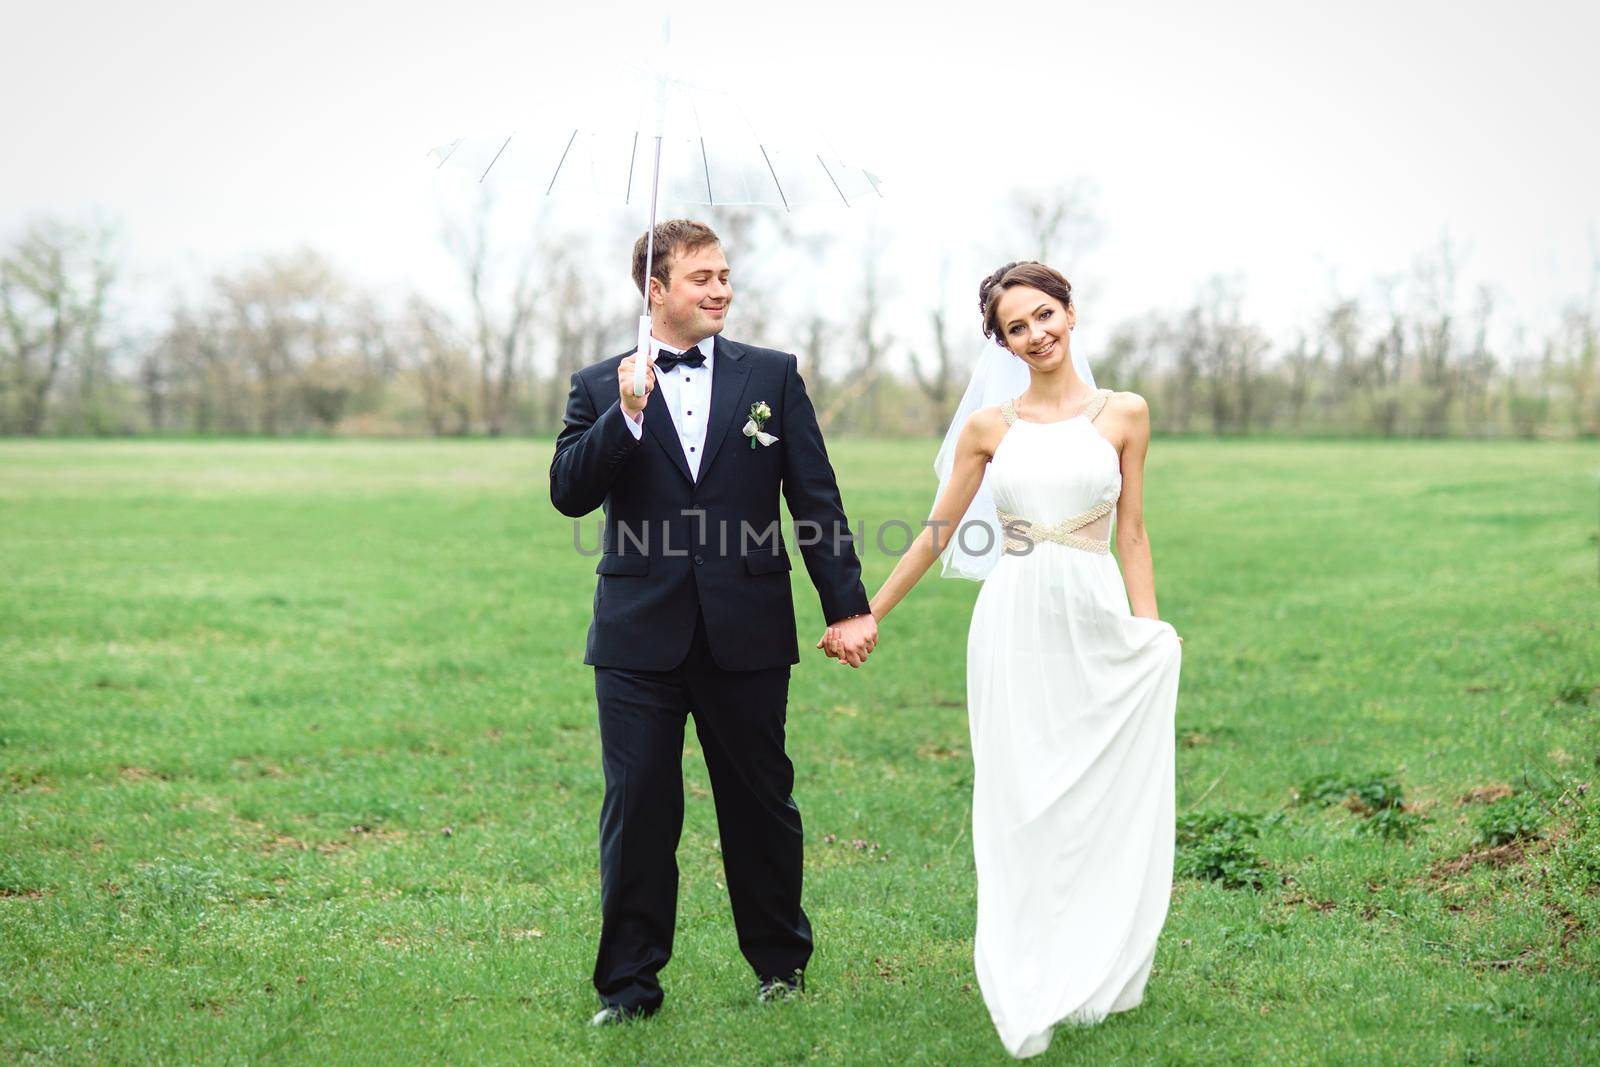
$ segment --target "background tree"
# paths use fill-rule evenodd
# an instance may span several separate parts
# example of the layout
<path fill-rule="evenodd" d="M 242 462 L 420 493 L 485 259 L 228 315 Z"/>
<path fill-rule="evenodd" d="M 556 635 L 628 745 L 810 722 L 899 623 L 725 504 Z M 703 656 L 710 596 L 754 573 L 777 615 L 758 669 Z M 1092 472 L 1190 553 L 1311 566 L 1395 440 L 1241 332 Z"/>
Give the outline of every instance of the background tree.
<path fill-rule="evenodd" d="M 129 308 L 119 286 L 120 257 L 112 226 L 45 220 L 0 241 L 0 433 L 389 434 L 555 434 L 574 370 L 628 349 L 638 306 L 626 267 L 639 220 L 617 216 L 610 230 L 564 230 L 552 219 L 516 226 L 476 199 L 443 234 L 461 289 L 397 300 L 359 288 L 311 249 L 262 257 L 217 274 L 197 292 Z M 1277 346 L 1250 314 L 1248 294 L 1239 279 L 1209 278 L 1186 304 L 1147 310 L 1113 326 L 1092 358 L 1100 381 L 1146 395 L 1159 432 L 1600 437 L 1600 254 L 1585 287 L 1549 325 L 1503 320 L 1509 301 L 1490 283 L 1465 284 L 1463 254 L 1447 239 L 1427 251 L 1410 270 L 1331 295 Z M 889 268 L 897 234 L 880 220 L 849 251 L 836 250 L 781 213 L 729 207 L 712 215 L 735 268 L 737 337 L 797 351 L 821 422 L 827 429 L 878 434 L 924 433 L 944 427 L 966 372 L 967 286 L 928 285 L 933 299 L 905 297 Z M 1037 254 L 1074 274 L 1098 235 L 1085 182 L 1018 191 L 996 227 L 1008 259 Z"/>
<path fill-rule="evenodd" d="M 910 366 L 913 378 L 926 400 L 930 427 L 937 434 L 944 430 L 959 399 L 956 390 L 961 377 L 962 361 L 958 359 L 951 340 L 948 320 L 949 304 L 942 297 L 948 290 L 950 264 L 947 257 L 941 265 L 937 287 L 933 291 L 937 300 L 927 311 L 930 329 L 931 349 L 910 352 Z"/>
<path fill-rule="evenodd" d="M 847 400 L 841 412 L 845 428 L 857 430 L 883 427 L 882 379 L 886 371 L 886 360 L 896 337 L 887 330 L 889 285 L 883 275 L 883 262 L 887 244 L 882 232 L 874 228 L 866 234 L 861 249 L 861 274 L 849 333 L 855 360 L 848 373 Z"/>
<path fill-rule="evenodd" d="M 1586 438 L 1600 437 L 1600 253 L 1596 254 L 1586 297 L 1570 303 L 1564 312 L 1552 344 L 1552 370 L 1558 377 L 1568 401 L 1568 425 L 1574 435 Z"/>
<path fill-rule="evenodd" d="M 215 292 L 221 307 L 222 343 L 241 361 L 246 385 L 253 402 L 257 430 L 268 435 L 312 429 L 331 430 L 339 423 L 363 375 L 362 359 L 353 350 L 347 301 L 351 294 L 326 260 L 311 250 L 302 250 L 285 258 L 270 257 L 258 265 L 216 279 Z"/>
<path fill-rule="evenodd" d="M 468 335 L 478 374 L 478 423 L 487 435 L 497 436 L 504 432 L 519 380 L 527 363 L 537 298 L 534 248 L 531 241 L 524 241 L 521 248 L 500 249 L 492 242 L 493 199 L 483 191 L 471 206 L 466 219 L 446 224 L 444 238 L 462 275 L 471 321 Z M 509 269 L 502 269 L 507 257 L 513 262 Z"/>
<path fill-rule="evenodd" d="M 1081 262 L 1083 256 L 1099 243 L 1103 229 L 1093 204 L 1097 197 L 1096 186 L 1086 178 L 1079 177 L 1041 186 L 1017 188 L 1009 198 L 1010 228 L 1020 243 L 1009 243 L 1007 249 L 1000 250 L 995 265 L 1019 258 L 1033 258 L 1071 275 L 1068 268 Z M 1022 255 L 1006 255 L 1020 247 L 1026 250 Z"/>
<path fill-rule="evenodd" d="M 468 434 L 472 428 L 472 398 L 475 382 L 470 346 L 446 313 L 420 295 L 413 295 L 408 305 L 409 342 L 404 365 L 416 391 L 429 432 L 436 436 Z"/>
<path fill-rule="evenodd" d="M 80 417 L 78 428 L 97 432 L 110 428 L 112 417 L 99 401 L 111 377 L 110 355 L 105 343 L 109 297 L 117 276 L 113 230 L 101 222 L 78 227 L 59 220 L 45 220 L 30 227 L 0 259 L 0 433 L 34 435 L 44 432 L 52 401 L 65 374 L 73 373 Z"/>

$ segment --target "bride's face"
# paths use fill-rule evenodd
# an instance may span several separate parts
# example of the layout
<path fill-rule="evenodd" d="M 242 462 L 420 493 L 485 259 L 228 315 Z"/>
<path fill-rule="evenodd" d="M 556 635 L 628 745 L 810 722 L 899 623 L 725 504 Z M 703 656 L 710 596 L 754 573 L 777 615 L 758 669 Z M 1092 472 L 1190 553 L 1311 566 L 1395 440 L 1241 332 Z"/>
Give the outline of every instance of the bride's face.
<path fill-rule="evenodd" d="M 997 322 L 1006 345 L 1012 352 L 1037 369 L 1049 370 L 1070 357 L 1070 330 L 1075 321 L 1075 311 L 1044 292 L 1027 286 L 1016 286 L 1004 291 L 997 307 Z"/>

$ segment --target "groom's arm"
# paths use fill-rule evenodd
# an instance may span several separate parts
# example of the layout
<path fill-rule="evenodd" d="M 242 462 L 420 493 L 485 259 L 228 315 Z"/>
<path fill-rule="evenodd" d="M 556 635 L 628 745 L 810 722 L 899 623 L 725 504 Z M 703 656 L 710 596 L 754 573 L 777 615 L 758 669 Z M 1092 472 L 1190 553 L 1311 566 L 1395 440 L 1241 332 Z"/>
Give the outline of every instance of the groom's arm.
<path fill-rule="evenodd" d="M 870 603 L 861 580 L 862 568 L 848 526 L 834 472 L 794 355 L 788 355 L 780 431 L 783 444 L 782 491 L 791 514 L 799 528 L 799 547 L 811 580 L 818 592 L 827 623 L 870 613 Z"/>
<path fill-rule="evenodd" d="M 601 506 L 624 462 L 639 445 L 642 427 L 631 427 L 618 397 L 613 396 L 609 405 L 597 413 L 595 403 L 580 373 L 573 373 L 566 409 L 564 425 L 556 441 L 550 472 L 551 503 L 564 515 L 580 518 Z"/>

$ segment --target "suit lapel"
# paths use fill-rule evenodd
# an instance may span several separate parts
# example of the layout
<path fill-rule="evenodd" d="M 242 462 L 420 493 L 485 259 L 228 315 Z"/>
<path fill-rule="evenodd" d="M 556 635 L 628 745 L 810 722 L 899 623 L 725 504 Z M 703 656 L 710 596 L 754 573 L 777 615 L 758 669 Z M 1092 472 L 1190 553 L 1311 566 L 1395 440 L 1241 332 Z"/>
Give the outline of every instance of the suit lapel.
<path fill-rule="evenodd" d="M 704 480 L 725 439 L 737 424 L 742 427 L 747 420 L 743 401 L 749 380 L 749 367 L 744 361 L 745 352 L 737 343 L 725 340 L 719 335 L 714 339 L 713 354 L 714 366 L 711 403 L 707 426 L 707 434 L 699 467 L 699 480 Z"/>
<path fill-rule="evenodd" d="M 654 435 L 658 444 L 682 476 L 692 485 L 694 480 L 690 473 L 679 434 L 666 407 L 666 403 L 658 388 L 653 401 L 646 404 L 644 411 L 646 429 Z M 713 384 L 715 390 L 715 378 Z"/>

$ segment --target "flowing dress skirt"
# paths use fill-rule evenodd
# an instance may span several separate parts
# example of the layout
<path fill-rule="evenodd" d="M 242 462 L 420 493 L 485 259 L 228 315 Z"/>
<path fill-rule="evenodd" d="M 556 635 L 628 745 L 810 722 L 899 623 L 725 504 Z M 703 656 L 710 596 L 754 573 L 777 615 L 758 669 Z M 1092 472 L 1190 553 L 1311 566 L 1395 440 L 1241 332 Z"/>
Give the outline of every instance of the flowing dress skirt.
<path fill-rule="evenodd" d="M 1004 556 L 986 580 L 975 603 L 968 643 L 967 695 L 974 767 L 973 836 L 977 881 L 975 967 L 980 989 L 1003 1044 L 1018 1059 L 1045 1051 L 1056 1022 L 1092 1023 L 1140 1004 L 1168 909 L 1174 854 L 1174 735 L 1181 648 L 1171 624 L 1132 616 L 1115 557 L 1042 542 L 1030 554 Z"/>

